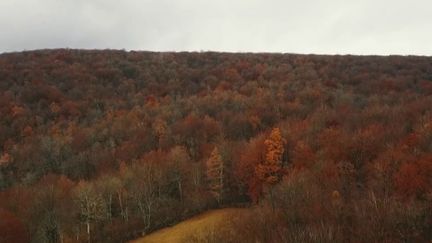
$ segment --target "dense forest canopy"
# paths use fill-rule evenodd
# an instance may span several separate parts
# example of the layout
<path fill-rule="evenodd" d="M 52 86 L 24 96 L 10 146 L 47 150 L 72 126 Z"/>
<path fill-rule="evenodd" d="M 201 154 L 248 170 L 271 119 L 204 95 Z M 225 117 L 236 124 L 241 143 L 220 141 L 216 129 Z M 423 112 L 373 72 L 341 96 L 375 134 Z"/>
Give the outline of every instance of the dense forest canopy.
<path fill-rule="evenodd" d="M 77 241 L 120 242 L 175 222 L 209 208 L 240 203 L 259 205 L 268 202 L 272 205 L 268 215 L 282 209 L 288 219 L 271 217 L 273 223 L 285 226 L 296 225 L 298 232 L 314 224 L 331 225 L 336 241 L 358 236 L 381 241 L 431 240 L 432 157 L 432 58 L 415 56 L 333 56 L 317 55 L 229 53 L 166 53 L 59 49 L 0 54 L 0 227 L 0 241 L 19 242 L 73 242 Z M 380 207 L 378 220 L 371 223 L 373 210 L 367 207 Z M 284 242 L 267 232 L 267 242 Z"/>

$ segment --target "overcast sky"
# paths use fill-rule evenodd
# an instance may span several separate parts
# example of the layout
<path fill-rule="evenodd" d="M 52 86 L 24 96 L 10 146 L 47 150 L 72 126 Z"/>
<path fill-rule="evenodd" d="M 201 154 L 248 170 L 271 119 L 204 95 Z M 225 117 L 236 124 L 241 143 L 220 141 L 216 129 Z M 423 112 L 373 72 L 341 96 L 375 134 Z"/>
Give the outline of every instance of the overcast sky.
<path fill-rule="evenodd" d="M 51 0 L 0 0 L 0 52 L 28 50 L 46 48 L 68 48 L 145 50 L 160 51 L 190 51 L 275 52 L 334 54 L 399 54 L 432 55 L 432 0 L 237 0 Z"/>

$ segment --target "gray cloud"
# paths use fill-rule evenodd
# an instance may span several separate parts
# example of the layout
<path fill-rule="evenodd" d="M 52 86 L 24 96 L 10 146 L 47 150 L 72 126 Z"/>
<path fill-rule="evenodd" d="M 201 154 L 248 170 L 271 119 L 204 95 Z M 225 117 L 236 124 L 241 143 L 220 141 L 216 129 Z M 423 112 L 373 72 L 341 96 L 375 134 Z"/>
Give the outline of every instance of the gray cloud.
<path fill-rule="evenodd" d="M 110 0 L 0 0 L 0 52 L 27 50 L 45 48 L 102 48 L 166 51 L 195 51 L 204 50 L 225 51 L 278 52 L 339 54 L 403 54 L 432 55 L 432 15 L 430 11 L 432 4 L 429 0 L 414 0 L 410 1 L 394 0 L 304 0 L 300 1 L 280 0 L 128 0 L 117 1 Z"/>

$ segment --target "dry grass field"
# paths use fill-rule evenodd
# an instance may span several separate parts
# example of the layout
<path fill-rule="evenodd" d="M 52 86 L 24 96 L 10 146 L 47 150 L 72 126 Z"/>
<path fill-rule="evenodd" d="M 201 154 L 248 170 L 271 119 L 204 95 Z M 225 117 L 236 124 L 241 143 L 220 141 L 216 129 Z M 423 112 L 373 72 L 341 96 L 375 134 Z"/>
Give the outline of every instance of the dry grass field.
<path fill-rule="evenodd" d="M 226 208 L 224 209 L 211 210 L 202 214 L 201 214 L 170 227 L 159 230 L 153 233 L 131 242 L 132 243 L 159 243 L 163 242 L 170 243 L 181 243 L 193 241 L 201 241 L 198 239 L 207 237 L 210 231 L 217 234 L 217 231 L 223 230 L 227 230 L 226 227 L 231 227 L 229 223 L 237 217 L 240 217 L 247 212 L 247 209 L 235 208 Z"/>

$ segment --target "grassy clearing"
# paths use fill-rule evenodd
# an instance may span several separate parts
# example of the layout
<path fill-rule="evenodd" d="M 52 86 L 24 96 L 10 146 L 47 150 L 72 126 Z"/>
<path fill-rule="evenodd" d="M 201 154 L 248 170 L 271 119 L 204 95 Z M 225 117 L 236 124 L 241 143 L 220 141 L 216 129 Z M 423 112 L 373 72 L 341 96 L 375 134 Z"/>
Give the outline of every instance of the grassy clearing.
<path fill-rule="evenodd" d="M 246 213 L 248 209 L 236 208 L 226 208 L 224 209 L 211 210 L 204 213 L 181 222 L 171 227 L 165 228 L 131 242 L 132 243 L 159 243 L 163 242 L 176 243 L 182 243 L 190 241 L 190 239 L 198 239 L 202 237 L 206 237 L 207 232 L 216 232 L 220 230 L 231 230 L 225 228 L 233 226 L 229 223 L 239 217 L 240 217 Z"/>

